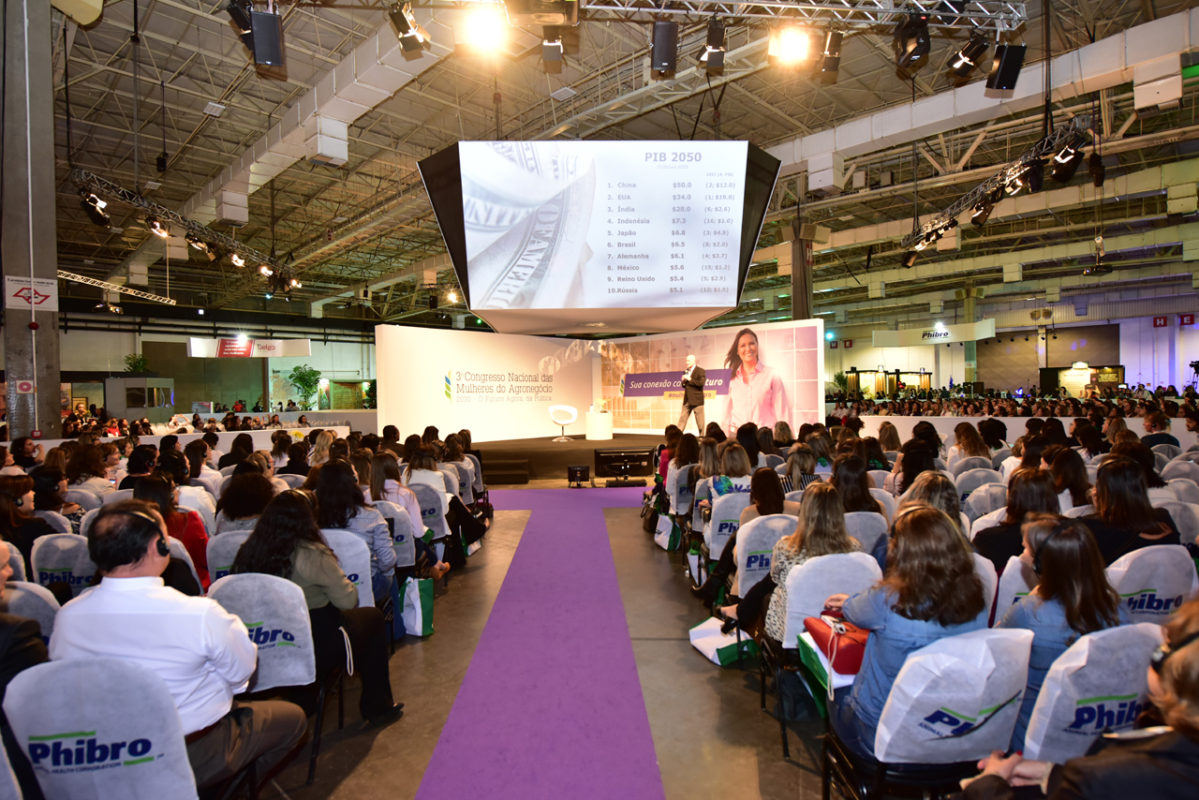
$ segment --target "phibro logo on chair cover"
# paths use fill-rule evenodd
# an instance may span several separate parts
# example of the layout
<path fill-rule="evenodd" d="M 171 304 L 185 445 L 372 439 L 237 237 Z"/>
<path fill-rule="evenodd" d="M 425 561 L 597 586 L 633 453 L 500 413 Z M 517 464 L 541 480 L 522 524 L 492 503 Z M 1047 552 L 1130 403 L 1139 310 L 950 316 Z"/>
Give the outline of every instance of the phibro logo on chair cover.
<path fill-rule="evenodd" d="M 154 761 L 156 756 L 150 754 L 152 742 L 145 738 L 101 744 L 96 737 L 96 730 L 29 737 L 27 750 L 31 764 L 36 768 L 45 769 L 55 772 L 82 772 L 124 766 L 132 766 Z"/>
<path fill-rule="evenodd" d="M 919 723 L 919 727 L 937 735 L 938 738 L 948 738 L 962 736 L 981 727 L 1000 711 L 1020 697 L 1019 693 L 994 707 L 978 710 L 976 717 L 944 707 L 939 707 Z"/>
<path fill-rule="evenodd" d="M 1155 588 L 1145 588 L 1128 593 L 1122 594 L 1121 598 L 1130 612 L 1142 612 L 1157 613 L 1164 617 L 1168 616 L 1183 603 L 1184 597 L 1180 595 L 1173 597 L 1159 597 Z"/>
<path fill-rule="evenodd" d="M 253 623 L 247 623 L 248 637 L 261 649 L 267 649 L 277 646 L 295 646 L 295 635 L 283 629 L 267 629 L 263 621 Z"/>
<path fill-rule="evenodd" d="M 53 582 L 64 582 L 72 586 L 89 584 L 92 579 L 93 575 L 75 575 L 69 567 L 64 568 L 43 568 L 38 571 L 38 580 L 43 586 Z"/>
<path fill-rule="evenodd" d="M 1108 696 L 1081 699 L 1077 701 L 1074 720 L 1066 730 L 1072 732 L 1090 735 L 1108 730 L 1119 730 L 1131 727 L 1144 706 L 1139 702 L 1137 693 L 1123 696 Z"/>
<path fill-rule="evenodd" d="M 746 569 L 770 569 L 772 550 L 764 551 L 751 551 L 748 555 L 746 562 Z"/>
<path fill-rule="evenodd" d="M 734 533 L 739 529 L 739 520 L 722 520 L 717 527 L 717 534 L 725 532 Z"/>

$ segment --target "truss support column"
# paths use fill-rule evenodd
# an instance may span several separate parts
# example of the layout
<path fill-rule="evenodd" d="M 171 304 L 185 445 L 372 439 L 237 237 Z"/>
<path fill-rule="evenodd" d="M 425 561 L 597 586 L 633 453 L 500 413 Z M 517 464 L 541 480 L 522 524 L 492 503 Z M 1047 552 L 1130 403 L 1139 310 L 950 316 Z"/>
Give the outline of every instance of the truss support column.
<path fill-rule="evenodd" d="M 964 380 L 967 384 L 971 384 L 977 380 L 977 342 L 973 340 L 964 341 Z M 978 321 L 976 297 L 977 291 L 973 281 L 967 281 L 965 285 L 964 298 L 964 322 L 973 323 Z"/>
<path fill-rule="evenodd" d="M 51 58 L 51 5 L 33 0 L 16 0 L 5 4 L 5 88 L 2 118 L 5 141 L 2 156 L 2 231 L 0 249 L 5 280 L 4 355 L 9 438 L 28 435 L 36 429 L 46 438 L 58 438 L 61 428 L 59 328 L 57 312 L 37 310 L 37 294 L 29 293 L 26 308 L 12 307 L 12 292 L 8 292 L 8 278 L 22 279 L 31 290 L 30 279 L 48 279 L 56 283 L 55 174 Z M 32 381 L 33 393 L 26 391 Z"/>
<path fill-rule="evenodd" d="M 791 259 L 792 263 L 791 280 L 792 320 L 805 320 L 812 318 L 813 300 L 813 283 L 811 257 L 811 242 L 801 238 L 803 226 L 801 217 L 797 216 L 791 222 Z"/>

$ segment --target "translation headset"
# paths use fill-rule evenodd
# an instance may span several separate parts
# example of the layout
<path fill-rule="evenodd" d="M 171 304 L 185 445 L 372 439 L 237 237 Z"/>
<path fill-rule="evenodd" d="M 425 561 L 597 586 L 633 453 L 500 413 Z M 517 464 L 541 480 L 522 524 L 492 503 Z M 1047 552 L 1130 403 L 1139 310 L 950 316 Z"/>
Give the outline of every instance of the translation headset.
<path fill-rule="evenodd" d="M 1172 646 L 1164 643 L 1157 648 L 1151 656 L 1150 665 L 1154 672 L 1160 675 L 1167 660 L 1175 653 L 1184 648 L 1189 644 L 1199 639 L 1199 632 L 1195 632 L 1185 638 L 1176 645 Z"/>

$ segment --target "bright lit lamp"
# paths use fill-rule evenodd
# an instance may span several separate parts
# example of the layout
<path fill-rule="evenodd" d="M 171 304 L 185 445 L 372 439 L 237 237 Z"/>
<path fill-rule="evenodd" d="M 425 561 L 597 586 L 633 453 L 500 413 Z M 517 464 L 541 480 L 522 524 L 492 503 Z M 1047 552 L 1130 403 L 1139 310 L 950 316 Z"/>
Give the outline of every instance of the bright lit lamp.
<path fill-rule="evenodd" d="M 466 47 L 480 54 L 493 54 L 502 50 L 507 44 L 509 33 L 509 24 L 501 5 L 477 7 L 469 13 L 459 31 L 460 43 Z"/>
<path fill-rule="evenodd" d="M 809 31 L 799 26 L 788 25 L 773 30 L 768 41 L 768 55 L 772 61 L 781 65 L 790 66 L 795 65 L 806 60 L 811 52 L 811 36 Z"/>

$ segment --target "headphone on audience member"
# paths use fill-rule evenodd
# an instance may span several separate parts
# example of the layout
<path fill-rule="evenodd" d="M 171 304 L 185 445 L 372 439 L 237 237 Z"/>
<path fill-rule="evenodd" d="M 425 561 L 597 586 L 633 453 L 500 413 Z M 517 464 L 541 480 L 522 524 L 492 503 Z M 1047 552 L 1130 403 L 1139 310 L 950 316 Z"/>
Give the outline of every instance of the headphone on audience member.
<path fill-rule="evenodd" d="M 1057 522 L 1050 530 L 1043 541 L 1038 546 L 1034 552 L 1033 561 L 1033 571 L 1038 577 L 1041 573 L 1041 556 L 1045 548 L 1051 539 L 1061 532 L 1065 530 L 1067 526 L 1065 522 Z"/>
<path fill-rule="evenodd" d="M 149 514 L 138 509 L 122 509 L 111 513 L 125 515 L 133 520 L 134 532 L 139 535 L 147 538 L 156 537 L 156 550 L 159 556 L 166 557 L 170 555 L 170 550 L 162 531 L 159 521 Z"/>
<path fill-rule="evenodd" d="M 1175 653 L 1184 648 L 1191 643 L 1199 639 L 1199 632 L 1195 632 L 1184 638 L 1176 645 L 1171 645 L 1164 642 L 1152 653 L 1150 661 L 1150 666 L 1156 674 L 1160 675 L 1167 660 Z"/>

